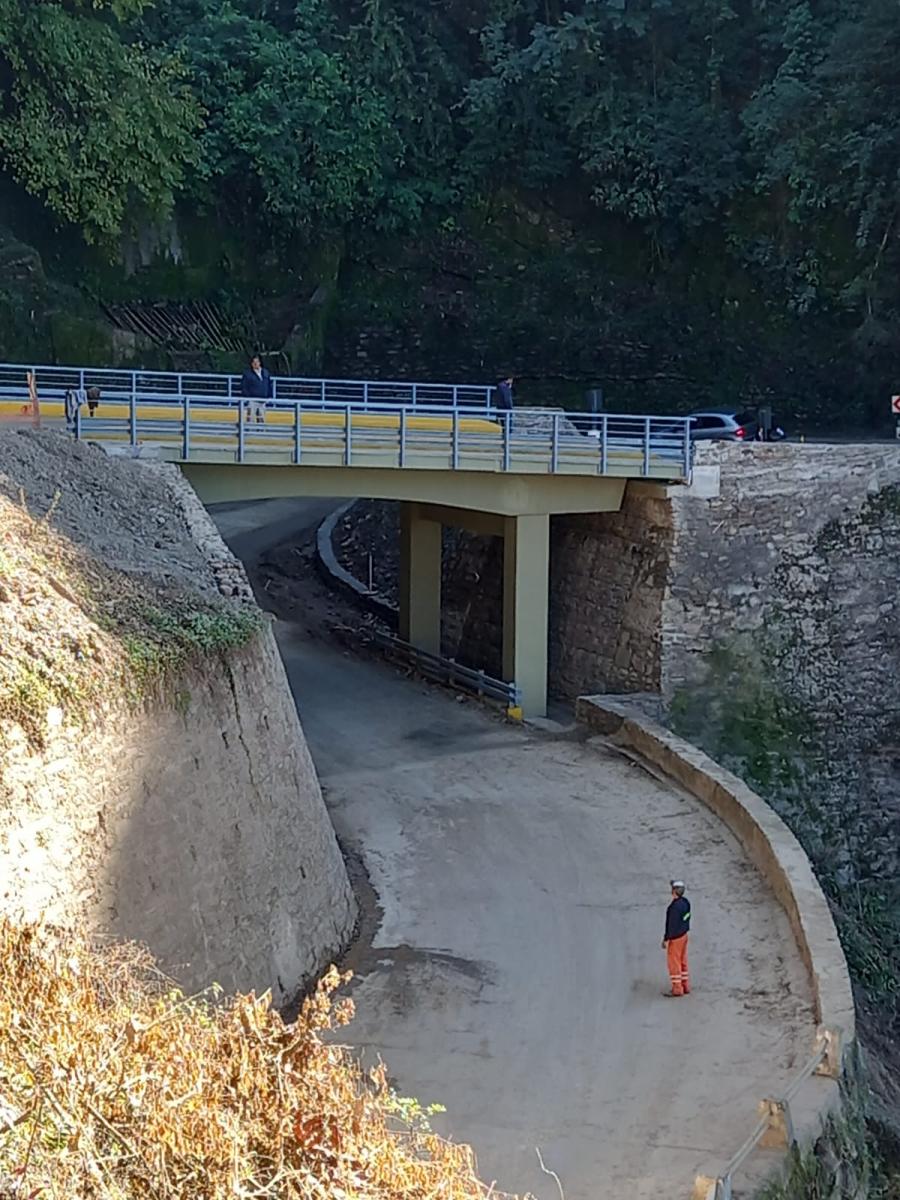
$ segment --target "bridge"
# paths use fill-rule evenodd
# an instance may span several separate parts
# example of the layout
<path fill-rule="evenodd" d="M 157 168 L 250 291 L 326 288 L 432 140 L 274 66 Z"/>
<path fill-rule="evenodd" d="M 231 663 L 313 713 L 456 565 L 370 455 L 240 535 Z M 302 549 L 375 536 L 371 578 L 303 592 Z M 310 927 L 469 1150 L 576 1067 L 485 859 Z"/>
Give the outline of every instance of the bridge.
<path fill-rule="evenodd" d="M 176 462 L 205 503 L 297 496 L 389 499 L 401 501 L 401 638 L 429 654 L 441 653 L 441 532 L 445 525 L 504 538 L 503 674 L 516 688 L 526 717 L 546 713 L 549 569 L 549 518 L 554 514 L 617 511 L 629 479 L 657 486 L 689 482 L 692 457 L 688 419 L 682 417 L 568 413 L 555 409 L 498 410 L 493 386 L 287 377 L 275 379 L 262 418 L 241 399 L 239 376 L 0 364 L 0 418 L 35 418 L 64 425 L 66 392 L 98 387 L 101 399 L 94 412 L 79 404 L 67 424 L 74 438 L 100 443 L 112 451 Z"/>

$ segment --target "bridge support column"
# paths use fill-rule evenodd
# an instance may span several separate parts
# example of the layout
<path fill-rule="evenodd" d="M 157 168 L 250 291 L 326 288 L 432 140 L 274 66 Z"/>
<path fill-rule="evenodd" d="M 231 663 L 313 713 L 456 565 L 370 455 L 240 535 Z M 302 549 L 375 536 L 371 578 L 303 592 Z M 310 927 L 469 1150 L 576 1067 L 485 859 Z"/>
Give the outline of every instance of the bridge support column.
<path fill-rule="evenodd" d="M 420 515 L 417 505 L 406 502 L 401 504 L 400 523 L 400 594 L 399 631 L 401 638 L 417 648 L 436 655 L 440 653 L 441 635 L 441 603 L 442 525 L 437 521 L 427 519 Z"/>
<path fill-rule="evenodd" d="M 526 717 L 546 715 L 547 693 L 549 579 L 549 515 L 543 514 L 504 518 L 503 633 L 503 660 L 504 678 L 515 681 L 520 688 L 522 709 Z"/>

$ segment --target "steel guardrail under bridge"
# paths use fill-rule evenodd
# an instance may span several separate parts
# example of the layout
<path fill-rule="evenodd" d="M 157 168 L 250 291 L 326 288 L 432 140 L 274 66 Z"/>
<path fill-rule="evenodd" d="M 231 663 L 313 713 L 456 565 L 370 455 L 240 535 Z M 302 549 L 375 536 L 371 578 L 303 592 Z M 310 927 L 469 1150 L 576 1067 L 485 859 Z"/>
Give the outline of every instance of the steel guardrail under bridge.
<path fill-rule="evenodd" d="M 463 690 L 482 699 L 487 699 L 502 704 L 510 718 L 522 720 L 521 700 L 519 688 L 514 682 L 509 683 L 493 678 L 484 672 L 465 667 L 452 659 L 426 652 L 395 636 L 375 629 L 372 633 L 373 641 L 390 656 L 411 667 L 426 678 Z"/>
<path fill-rule="evenodd" d="M 763 1099 L 759 1105 L 760 1117 L 752 1132 L 726 1165 L 722 1174 L 712 1179 L 701 1176 L 695 1181 L 693 1200 L 733 1200 L 733 1177 L 757 1147 L 791 1150 L 797 1144 L 790 1106 L 802 1085 L 815 1074 L 838 1080 L 840 1076 L 841 1031 L 821 1028 L 818 1033 L 816 1050 L 792 1080 L 780 1099 Z"/>

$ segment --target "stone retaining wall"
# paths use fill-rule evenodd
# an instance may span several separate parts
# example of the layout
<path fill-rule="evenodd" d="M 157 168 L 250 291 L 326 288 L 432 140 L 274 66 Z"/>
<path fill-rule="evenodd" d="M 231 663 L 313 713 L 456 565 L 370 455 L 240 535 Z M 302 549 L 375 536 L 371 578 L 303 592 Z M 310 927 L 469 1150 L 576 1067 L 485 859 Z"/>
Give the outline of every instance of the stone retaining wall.
<path fill-rule="evenodd" d="M 128 696 L 128 678 L 110 677 L 108 693 L 88 721 L 57 706 L 48 710 L 45 733 L 38 741 L 0 708 L 0 909 L 13 916 L 87 927 L 100 935 L 142 941 L 188 991 L 218 982 L 227 990 L 272 990 L 277 1004 L 289 999 L 340 952 L 354 927 L 355 902 L 271 629 L 267 622 L 241 649 L 200 654 L 177 678 L 164 677 L 139 705 Z M 203 507 L 174 467 L 108 461 L 100 452 L 43 436 L 0 445 L 0 475 L 8 493 L 21 485 L 28 503 L 43 513 L 37 494 L 60 478 L 59 506 L 43 519 L 77 542 L 77 505 L 95 493 L 106 507 L 95 523 L 85 528 L 79 550 L 89 565 L 98 543 L 112 545 L 130 573 L 149 577 L 155 548 L 144 538 L 147 510 L 158 508 L 176 546 L 168 560 L 157 550 L 152 571 L 177 570 L 182 559 L 197 588 L 224 594 L 237 609 L 255 604 L 243 569 L 226 548 Z M 40 594 L 23 594 L 8 570 L 0 601 L 4 622 L 40 622 L 48 637 L 67 638 L 80 654 L 111 636 L 57 577 L 55 566 L 31 550 Z"/>

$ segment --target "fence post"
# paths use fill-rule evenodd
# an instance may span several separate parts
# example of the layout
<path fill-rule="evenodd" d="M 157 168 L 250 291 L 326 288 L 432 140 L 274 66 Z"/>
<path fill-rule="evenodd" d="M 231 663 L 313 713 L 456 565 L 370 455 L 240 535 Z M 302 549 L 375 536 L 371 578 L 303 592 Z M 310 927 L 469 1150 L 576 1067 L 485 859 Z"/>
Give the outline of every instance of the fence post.
<path fill-rule="evenodd" d="M 608 472 L 608 416 L 604 413 L 601 418 L 601 450 L 600 473 L 605 476 Z"/>
<path fill-rule="evenodd" d="M 320 382 L 320 400 L 322 409 L 324 410 L 326 405 L 326 382 L 323 378 Z"/>
<path fill-rule="evenodd" d="M 560 413 L 553 413 L 551 445 L 551 473 L 555 473 L 558 471 L 559 439 Z"/>
<path fill-rule="evenodd" d="M 690 479 L 692 471 L 692 449 L 690 433 L 690 418 L 686 418 L 684 422 L 683 454 L 684 458 L 684 474 L 686 479 Z"/>
<path fill-rule="evenodd" d="M 299 400 L 295 403 L 294 422 L 294 465 L 300 465 L 301 459 L 301 430 L 302 426 L 301 417 L 301 404 Z"/>
<path fill-rule="evenodd" d="M 363 386 L 363 406 L 364 410 L 368 411 L 369 391 L 369 385 L 368 381 L 364 381 Z"/>
<path fill-rule="evenodd" d="M 404 468 L 406 461 L 406 439 L 407 431 L 406 410 L 405 407 L 400 410 L 399 425 L 399 467 Z"/>
<path fill-rule="evenodd" d="M 510 469 L 511 449 L 510 445 L 511 433 L 511 419 L 512 413 L 508 410 L 503 410 L 503 470 L 508 472 Z"/>
<path fill-rule="evenodd" d="M 645 477 L 650 475 L 650 429 L 651 419 L 647 416 L 644 420 L 644 437 L 643 460 L 643 474 Z"/>
<path fill-rule="evenodd" d="M 190 396 L 182 396 L 183 412 L 183 460 L 188 461 L 190 454 Z"/>
<path fill-rule="evenodd" d="M 452 469 L 457 470 L 459 466 L 459 411 L 454 409 L 452 415 Z"/>
<path fill-rule="evenodd" d="M 133 448 L 137 445 L 137 426 L 136 397 L 134 383 L 134 373 L 132 373 L 132 388 L 130 397 L 129 414 L 129 423 L 130 443 Z"/>
<path fill-rule="evenodd" d="M 245 405 L 242 398 L 239 398 L 238 409 L 238 442 L 237 459 L 238 463 L 243 463 L 245 455 Z"/>
<path fill-rule="evenodd" d="M 344 465 L 348 466 L 351 464 L 352 452 L 352 408 L 348 404 L 345 409 L 345 444 Z"/>
<path fill-rule="evenodd" d="M 413 382 L 412 387 L 412 403 L 414 410 L 417 405 L 417 384 Z"/>

